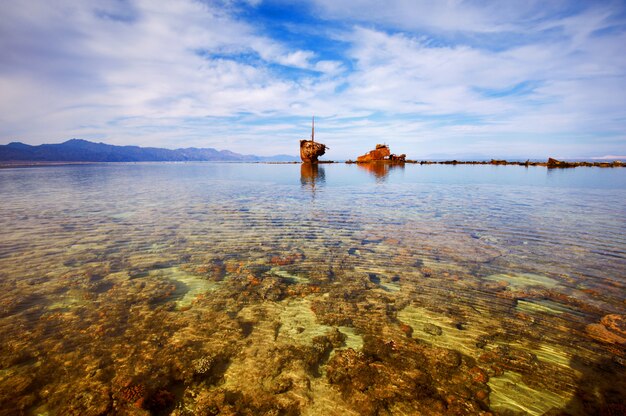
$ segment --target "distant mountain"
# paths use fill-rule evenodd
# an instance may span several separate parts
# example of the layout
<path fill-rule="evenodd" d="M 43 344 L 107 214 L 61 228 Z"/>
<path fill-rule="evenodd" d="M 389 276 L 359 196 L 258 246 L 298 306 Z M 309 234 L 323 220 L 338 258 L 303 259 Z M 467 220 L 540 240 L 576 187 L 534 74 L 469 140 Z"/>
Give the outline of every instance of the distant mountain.
<path fill-rule="evenodd" d="M 6 145 L 0 145 L 0 161 L 70 162 L 132 162 L 155 161 L 231 161 L 236 162 L 297 161 L 297 157 L 286 155 L 279 155 L 266 157 L 251 155 L 244 155 L 225 150 L 219 151 L 212 148 L 183 148 L 174 150 L 161 148 L 130 146 L 118 146 L 78 139 L 72 139 L 59 144 L 45 144 L 33 146 L 17 142 L 13 142 Z"/>

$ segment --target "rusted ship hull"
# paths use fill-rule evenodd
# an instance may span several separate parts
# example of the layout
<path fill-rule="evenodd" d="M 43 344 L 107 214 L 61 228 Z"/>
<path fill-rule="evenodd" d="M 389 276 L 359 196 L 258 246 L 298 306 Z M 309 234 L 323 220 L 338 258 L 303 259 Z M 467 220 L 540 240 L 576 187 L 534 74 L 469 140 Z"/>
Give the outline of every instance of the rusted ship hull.
<path fill-rule="evenodd" d="M 377 144 L 375 149 L 357 158 L 357 163 L 382 162 L 405 163 L 406 158 L 406 154 L 396 155 L 391 153 L 388 145 L 382 144 Z"/>
<path fill-rule="evenodd" d="M 300 140 L 300 154 L 302 162 L 310 163 L 314 163 L 318 162 L 318 157 L 322 156 L 325 153 L 326 147 L 324 144 L 312 141 L 313 140 Z"/>

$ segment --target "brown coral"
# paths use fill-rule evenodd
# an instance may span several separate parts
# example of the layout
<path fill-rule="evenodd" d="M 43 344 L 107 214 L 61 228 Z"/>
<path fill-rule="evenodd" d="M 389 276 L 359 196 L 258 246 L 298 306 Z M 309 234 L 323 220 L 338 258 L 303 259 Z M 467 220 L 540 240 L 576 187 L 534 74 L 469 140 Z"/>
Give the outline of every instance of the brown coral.
<path fill-rule="evenodd" d="M 123 388 L 120 392 L 120 398 L 124 401 L 128 403 L 132 403 L 136 407 L 141 408 L 145 399 L 146 389 L 144 385 L 140 384 L 133 384 Z"/>

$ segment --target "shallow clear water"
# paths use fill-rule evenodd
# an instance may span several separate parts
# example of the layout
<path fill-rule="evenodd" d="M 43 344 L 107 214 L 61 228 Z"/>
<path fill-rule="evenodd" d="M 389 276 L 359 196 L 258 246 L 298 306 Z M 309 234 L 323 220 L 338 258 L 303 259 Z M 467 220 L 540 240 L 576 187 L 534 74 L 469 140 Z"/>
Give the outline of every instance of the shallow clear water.
<path fill-rule="evenodd" d="M 194 164 L 108 164 L 0 170 L 0 414 L 325 414 L 560 414 L 621 414 L 626 393 L 626 170 L 591 168 L 551 170 L 542 167 L 492 166 L 287 165 L 198 163 Z"/>

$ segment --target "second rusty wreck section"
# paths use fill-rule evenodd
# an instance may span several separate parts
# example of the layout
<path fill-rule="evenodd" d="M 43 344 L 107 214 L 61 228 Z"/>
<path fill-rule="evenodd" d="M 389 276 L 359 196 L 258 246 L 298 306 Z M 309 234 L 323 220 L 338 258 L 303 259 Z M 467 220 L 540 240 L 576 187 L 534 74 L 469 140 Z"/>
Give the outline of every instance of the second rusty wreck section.
<path fill-rule="evenodd" d="M 391 153 L 388 145 L 384 144 L 377 144 L 375 149 L 357 158 L 357 163 L 363 163 L 377 161 L 383 161 L 404 162 L 406 158 L 406 154 L 396 155 Z"/>

